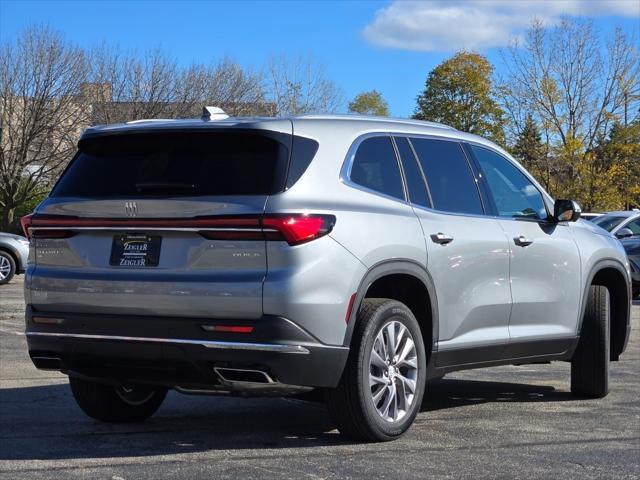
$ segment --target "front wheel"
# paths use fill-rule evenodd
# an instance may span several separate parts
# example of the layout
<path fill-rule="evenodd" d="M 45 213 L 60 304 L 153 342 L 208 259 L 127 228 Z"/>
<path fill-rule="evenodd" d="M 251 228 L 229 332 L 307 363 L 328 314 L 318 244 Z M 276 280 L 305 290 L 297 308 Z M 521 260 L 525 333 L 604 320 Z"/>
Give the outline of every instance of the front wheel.
<path fill-rule="evenodd" d="M 143 421 L 155 413 L 162 403 L 168 391 L 164 388 L 141 386 L 112 386 L 86 380 L 71 376 L 69 380 L 71 389 L 76 402 L 87 415 L 95 419 L 109 423 L 127 423 Z"/>
<path fill-rule="evenodd" d="M 592 285 L 589 290 L 586 309 L 583 320 L 579 342 L 571 362 L 571 390 L 574 395 L 586 398 L 601 398 L 607 395 L 609 388 L 610 336 L 610 318 L 609 293 L 606 287 L 597 285 Z"/>
<path fill-rule="evenodd" d="M 385 441 L 397 438 L 407 431 L 413 422 L 421 406 L 426 376 L 426 356 L 421 330 L 411 310 L 400 302 L 388 299 L 365 299 L 359 312 L 347 364 L 338 387 L 327 391 L 327 405 L 341 433 L 356 439 L 372 441 Z"/>

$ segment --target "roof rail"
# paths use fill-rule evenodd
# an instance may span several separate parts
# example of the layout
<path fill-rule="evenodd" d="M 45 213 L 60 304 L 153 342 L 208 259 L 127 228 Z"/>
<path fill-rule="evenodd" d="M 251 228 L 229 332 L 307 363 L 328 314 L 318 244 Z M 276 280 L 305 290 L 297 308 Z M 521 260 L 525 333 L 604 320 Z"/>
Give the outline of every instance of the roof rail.
<path fill-rule="evenodd" d="M 126 122 L 126 124 L 135 124 L 139 123 L 156 122 L 166 122 L 172 120 L 170 119 L 137 119 L 139 120 L 134 120 Z"/>
<path fill-rule="evenodd" d="M 455 128 L 448 125 L 430 121 L 411 119 L 398 118 L 352 114 L 303 114 L 299 115 L 293 116 L 294 119 L 339 119 L 361 121 L 382 121 L 392 123 L 425 126 L 450 130 L 456 130 Z"/>

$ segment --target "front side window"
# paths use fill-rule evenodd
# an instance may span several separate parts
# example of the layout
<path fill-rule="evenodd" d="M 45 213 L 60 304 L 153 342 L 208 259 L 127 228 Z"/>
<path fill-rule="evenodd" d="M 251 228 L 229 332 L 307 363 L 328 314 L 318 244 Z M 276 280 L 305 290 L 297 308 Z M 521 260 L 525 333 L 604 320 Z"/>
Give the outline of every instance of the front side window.
<path fill-rule="evenodd" d="M 404 192 L 396 155 L 390 137 L 385 136 L 367 138 L 359 145 L 350 171 L 350 180 L 359 185 L 377 192 L 396 198 L 404 200 Z"/>
<path fill-rule="evenodd" d="M 505 158 L 490 150 L 474 145 L 470 146 L 485 174 L 488 186 L 499 216 L 510 218 L 525 218 L 539 220 L 547 219 L 548 215 L 541 193 L 533 184 L 518 168 Z"/>
<path fill-rule="evenodd" d="M 471 169 L 461 146 L 458 142 L 432 139 L 410 138 L 411 142 L 417 155 L 426 178 L 433 202 L 433 207 L 438 210 L 455 213 L 472 214 L 482 214 L 483 210 L 477 186 Z"/>

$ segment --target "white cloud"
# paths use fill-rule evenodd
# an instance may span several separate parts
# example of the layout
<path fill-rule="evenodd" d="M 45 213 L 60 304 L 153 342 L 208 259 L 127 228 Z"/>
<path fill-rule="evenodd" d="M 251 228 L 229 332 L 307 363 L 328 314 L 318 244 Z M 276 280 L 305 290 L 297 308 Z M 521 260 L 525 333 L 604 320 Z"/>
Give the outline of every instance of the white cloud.
<path fill-rule="evenodd" d="M 508 45 L 509 40 L 520 35 L 530 24 L 531 20 L 535 17 L 549 24 L 557 23 L 562 15 L 591 17 L 596 16 L 619 16 L 636 17 L 640 16 L 640 0 L 540 0 L 536 1 L 532 0 L 432 0 L 414 1 L 396 0 L 390 5 L 376 12 L 374 20 L 364 28 L 363 33 L 366 39 L 377 46 L 423 51 L 451 51 L 464 48 L 477 50 Z"/>

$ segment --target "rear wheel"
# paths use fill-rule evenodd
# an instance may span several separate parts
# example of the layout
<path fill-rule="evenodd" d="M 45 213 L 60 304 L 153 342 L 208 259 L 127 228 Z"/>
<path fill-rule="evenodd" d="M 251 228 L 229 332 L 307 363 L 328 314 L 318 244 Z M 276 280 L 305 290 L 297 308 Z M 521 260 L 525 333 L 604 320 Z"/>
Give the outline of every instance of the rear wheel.
<path fill-rule="evenodd" d="M 420 408 L 423 395 L 426 376 L 426 356 L 420 328 L 410 309 L 398 301 L 386 299 L 366 299 L 359 313 L 347 364 L 338 388 L 327 390 L 327 405 L 341 433 L 360 440 L 377 441 L 392 440 L 402 435 L 412 424 Z"/>
<path fill-rule="evenodd" d="M 0 250 L 0 285 L 5 284 L 11 281 L 16 271 L 16 265 L 15 261 L 11 255 L 6 252 Z"/>
<path fill-rule="evenodd" d="M 101 421 L 111 423 L 127 423 L 143 421 L 155 413 L 162 403 L 167 393 L 166 389 L 157 387 L 141 386 L 113 386 L 85 380 L 75 377 L 70 377 L 69 381 L 74 398 L 80 407 L 88 416 Z"/>
<path fill-rule="evenodd" d="M 571 390 L 574 395 L 586 398 L 601 398 L 607 395 L 609 388 L 610 335 L 610 320 L 609 293 L 606 287 L 597 285 L 592 285 L 589 290 L 586 309 L 583 320 L 579 342 L 571 363 Z"/>

